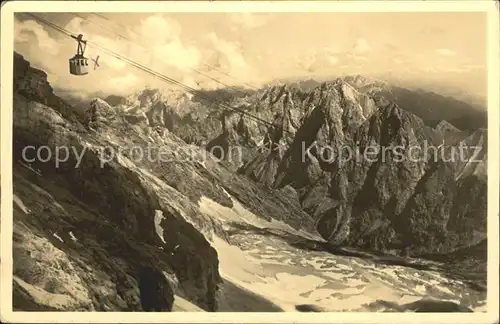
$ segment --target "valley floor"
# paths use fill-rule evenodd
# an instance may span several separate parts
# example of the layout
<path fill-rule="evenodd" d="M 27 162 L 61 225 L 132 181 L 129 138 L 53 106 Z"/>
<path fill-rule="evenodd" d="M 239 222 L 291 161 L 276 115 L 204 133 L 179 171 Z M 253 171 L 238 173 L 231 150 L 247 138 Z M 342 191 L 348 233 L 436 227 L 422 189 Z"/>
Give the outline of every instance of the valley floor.
<path fill-rule="evenodd" d="M 220 272 L 225 280 L 267 300 L 260 303 L 254 302 L 252 308 L 245 311 L 273 311 L 274 305 L 278 306 L 282 311 L 367 311 L 391 311 L 387 307 L 387 302 L 401 305 L 429 299 L 455 303 L 479 312 L 486 311 L 485 301 L 486 295 L 485 291 L 477 291 L 464 282 L 447 277 L 437 269 L 438 264 L 428 261 L 415 262 L 413 266 L 395 265 L 376 258 L 365 258 L 361 256 L 336 255 L 326 251 L 309 247 L 304 242 L 314 242 L 300 233 L 290 233 L 286 226 L 277 222 L 265 224 L 236 202 L 233 208 L 229 209 L 205 198 L 200 205 L 202 212 L 219 217 L 227 217 L 229 241 L 214 236 L 211 241 L 219 256 Z M 239 311 L 242 306 L 234 304 L 233 311 Z"/>

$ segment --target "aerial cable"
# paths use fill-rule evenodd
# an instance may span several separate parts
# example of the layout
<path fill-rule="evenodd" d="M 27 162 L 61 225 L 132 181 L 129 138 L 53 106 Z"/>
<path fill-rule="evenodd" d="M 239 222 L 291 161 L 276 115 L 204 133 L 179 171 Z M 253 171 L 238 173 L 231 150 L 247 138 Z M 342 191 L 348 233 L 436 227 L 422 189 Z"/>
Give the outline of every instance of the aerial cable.
<path fill-rule="evenodd" d="M 115 34 L 119 37 L 127 41 L 140 47 L 145 50 L 147 50 L 147 48 L 143 45 L 137 42 L 132 39 L 121 34 L 94 21 L 92 21 L 87 18 L 86 18 L 74 13 L 70 13 L 68 14 L 72 14 L 77 17 L 89 22 L 89 23 L 98 25 L 103 29 Z M 203 76 L 228 88 L 232 88 L 236 91 L 240 93 L 240 94 L 247 95 L 248 94 L 236 88 L 217 79 L 206 74 L 199 70 L 192 68 L 188 69 Z M 112 21 L 99 14 L 93 13 L 91 14 L 93 14 L 109 21 Z M 121 24 L 115 22 L 116 24 L 121 25 Z M 255 88 L 259 91 L 260 89 Z"/>
<path fill-rule="evenodd" d="M 218 101 L 220 101 L 220 99 L 213 97 L 201 91 L 195 89 L 178 81 L 153 70 L 143 65 L 105 48 L 91 41 L 85 41 L 89 44 L 124 62 L 161 79 L 168 83 L 176 85 L 191 93 L 211 102 L 224 109 L 238 112 L 261 124 L 274 128 L 278 127 L 277 126 L 265 120 L 251 114 L 239 108 L 233 107 Z M 57 25 L 30 13 L 23 13 L 46 25 L 72 38 L 76 38 L 75 34 Z M 284 129 L 282 131 L 293 135 L 293 133 Z"/>
<path fill-rule="evenodd" d="M 100 26 L 103 29 L 115 34 L 119 37 L 125 40 L 131 41 L 130 39 L 125 36 L 122 35 L 103 25 L 97 22 L 91 21 L 89 19 L 82 16 L 76 13 L 72 12 L 69 12 L 67 13 L 75 16 L 81 19 L 89 22 Z M 91 14 L 93 14 L 92 12 Z"/>
<path fill-rule="evenodd" d="M 226 72 L 221 70 L 217 68 L 212 65 L 206 63 L 202 63 L 203 65 L 212 70 L 216 71 L 225 75 L 237 81 L 241 81 L 235 77 Z M 120 23 L 114 21 L 108 18 L 101 14 L 97 13 L 90 13 L 96 16 L 116 24 L 125 28 L 127 28 L 127 27 Z M 218 80 L 211 77 L 203 74 L 202 72 L 197 70 L 196 72 L 209 78 L 215 81 L 228 87 L 233 87 L 228 85 L 227 85 Z M 261 89 L 249 83 L 245 82 L 242 83 L 255 90 L 259 90 Z M 120 36 L 121 37 L 133 42 L 133 41 L 115 32 L 110 30 L 112 32 Z"/>

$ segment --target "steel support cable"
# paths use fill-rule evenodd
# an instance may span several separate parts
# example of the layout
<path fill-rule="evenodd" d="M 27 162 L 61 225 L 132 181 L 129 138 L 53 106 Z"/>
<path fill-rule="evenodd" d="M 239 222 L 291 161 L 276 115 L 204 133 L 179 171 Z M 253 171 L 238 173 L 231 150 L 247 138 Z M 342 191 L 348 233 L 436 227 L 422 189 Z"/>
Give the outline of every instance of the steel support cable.
<path fill-rule="evenodd" d="M 239 108 L 233 107 L 223 103 L 217 98 L 211 96 L 205 93 L 195 89 L 178 81 L 153 70 L 143 65 L 105 48 L 98 44 L 91 41 L 87 40 L 87 44 L 91 45 L 126 63 L 135 67 L 163 80 L 168 83 L 178 86 L 189 92 L 202 98 L 224 109 L 238 112 L 261 124 L 274 128 L 278 127 L 277 126 L 269 122 L 251 114 Z M 23 13 L 42 23 L 70 37 L 76 37 L 75 34 L 57 25 L 30 13 Z M 293 133 L 287 130 L 282 131 L 293 135 Z"/>

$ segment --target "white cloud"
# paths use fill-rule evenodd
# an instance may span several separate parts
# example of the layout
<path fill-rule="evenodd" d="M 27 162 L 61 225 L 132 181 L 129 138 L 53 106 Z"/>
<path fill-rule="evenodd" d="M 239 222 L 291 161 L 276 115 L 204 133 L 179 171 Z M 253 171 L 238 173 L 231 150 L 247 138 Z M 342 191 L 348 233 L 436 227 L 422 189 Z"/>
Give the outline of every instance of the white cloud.
<path fill-rule="evenodd" d="M 305 71 L 310 73 L 315 72 L 326 69 L 332 66 L 336 65 L 341 61 L 337 55 L 337 51 L 327 47 L 320 50 L 312 50 L 305 55 L 301 56 L 294 56 L 293 60 L 295 61 L 295 64 L 298 69 L 303 72 Z"/>
<path fill-rule="evenodd" d="M 240 79 L 241 83 L 248 82 L 259 82 L 259 79 L 255 72 L 247 62 L 241 50 L 241 45 L 237 42 L 231 42 L 220 38 L 214 33 L 210 33 L 207 37 L 216 52 L 213 56 L 213 61 L 211 65 L 216 67 L 232 76 L 231 83 L 235 85 Z"/>
<path fill-rule="evenodd" d="M 368 59 L 367 57 L 358 55 L 352 55 L 351 58 L 357 61 L 367 61 Z"/>
<path fill-rule="evenodd" d="M 398 65 L 403 64 L 403 60 L 398 58 L 394 58 L 393 61 L 394 64 Z"/>
<path fill-rule="evenodd" d="M 464 64 L 466 65 L 462 65 L 447 67 L 435 67 L 433 71 L 445 72 L 460 73 L 464 73 L 475 72 L 483 70 L 485 70 L 485 67 L 481 65 L 469 64 Z"/>
<path fill-rule="evenodd" d="M 291 61 L 291 64 L 287 63 L 282 65 L 287 67 L 287 75 L 291 77 L 310 77 L 314 76 L 318 77 L 330 73 L 335 73 L 338 67 L 338 64 L 343 61 L 337 55 L 333 55 L 328 51 L 324 50 L 326 48 L 316 49 L 317 50 L 312 49 L 305 53 L 292 55 L 288 58 L 282 60 Z"/>
<path fill-rule="evenodd" d="M 353 53 L 356 54 L 363 54 L 372 51 L 372 49 L 367 40 L 363 38 L 358 38 L 360 39 L 357 39 L 353 47 Z"/>
<path fill-rule="evenodd" d="M 181 32 L 181 27 L 178 22 L 172 19 L 165 17 L 161 14 L 157 14 L 148 17 L 142 21 L 140 26 L 138 29 L 139 34 L 150 44 L 161 44 L 166 42 L 170 42 L 178 40 Z"/>
<path fill-rule="evenodd" d="M 127 40 L 119 37 L 111 39 L 101 36 L 95 36 L 95 41 L 104 47 L 114 49 L 120 53 L 134 60 L 138 60 L 143 64 L 148 66 L 153 65 L 158 68 L 166 66 L 170 67 L 174 67 L 185 72 L 190 69 L 196 68 L 200 62 L 201 56 L 197 48 L 193 46 L 187 46 L 180 40 L 181 28 L 179 24 L 174 20 L 160 14 L 156 14 L 141 21 L 140 25 L 131 32 L 131 37 Z"/>
<path fill-rule="evenodd" d="M 49 54 L 54 55 L 58 55 L 60 47 L 57 41 L 55 41 L 41 25 L 35 21 L 31 20 L 22 22 L 16 19 L 15 18 L 14 31 L 14 38 L 15 42 L 21 43 L 30 42 L 30 32 L 34 35 L 38 43 L 39 49 Z"/>
<path fill-rule="evenodd" d="M 310 54 L 308 55 L 295 57 L 296 65 L 299 69 L 303 70 L 310 71 L 314 70 L 314 65 L 316 62 L 316 58 L 315 54 Z"/>
<path fill-rule="evenodd" d="M 436 51 L 439 55 L 446 56 L 455 56 L 457 53 L 455 51 L 445 48 L 439 48 L 441 49 L 436 49 Z"/>
<path fill-rule="evenodd" d="M 133 73 L 127 73 L 127 74 L 110 78 L 107 81 L 107 86 L 112 87 L 117 91 L 114 93 L 119 94 L 124 94 L 124 95 L 128 94 L 134 90 L 139 82 L 142 81 Z"/>
<path fill-rule="evenodd" d="M 336 65 L 339 61 L 339 60 L 336 56 L 330 55 L 327 58 L 328 62 L 332 65 Z"/>
<path fill-rule="evenodd" d="M 467 64 L 463 66 L 463 68 L 469 71 L 476 70 L 485 70 L 486 68 L 486 66 L 485 65 L 477 64 Z"/>
<path fill-rule="evenodd" d="M 180 38 L 181 30 L 180 26 L 176 21 L 160 15 L 154 15 L 148 17 L 129 30 L 129 40 L 102 28 L 101 22 L 93 23 L 76 17 L 62 27 L 75 34 L 83 33 L 84 39 L 90 41 L 84 54 L 89 60 L 90 74 L 83 76 L 72 76 L 68 70 L 68 59 L 76 53 L 77 42 L 69 37 L 61 34 L 55 38 L 50 36 L 47 31 L 50 27 L 39 24 L 33 20 L 15 21 L 15 29 L 16 49 L 35 66 L 51 74 L 51 83 L 54 87 L 83 93 L 88 93 L 100 91 L 107 93 L 120 93 L 136 91 L 152 84 L 171 87 L 175 87 L 164 82 L 135 67 L 92 45 L 94 43 L 100 46 L 177 80 L 181 80 L 192 72 L 190 69 L 197 68 L 201 60 L 201 53 L 196 47 L 185 44 Z M 94 71 L 92 60 L 99 55 L 99 67 Z M 48 60 L 47 53 L 53 56 Z"/>
<path fill-rule="evenodd" d="M 194 47 L 184 47 L 182 43 L 178 39 L 165 44 L 159 45 L 153 49 L 156 59 L 161 60 L 168 65 L 175 65 L 178 69 L 186 70 L 197 67 L 200 61 L 200 54 L 198 50 Z"/>

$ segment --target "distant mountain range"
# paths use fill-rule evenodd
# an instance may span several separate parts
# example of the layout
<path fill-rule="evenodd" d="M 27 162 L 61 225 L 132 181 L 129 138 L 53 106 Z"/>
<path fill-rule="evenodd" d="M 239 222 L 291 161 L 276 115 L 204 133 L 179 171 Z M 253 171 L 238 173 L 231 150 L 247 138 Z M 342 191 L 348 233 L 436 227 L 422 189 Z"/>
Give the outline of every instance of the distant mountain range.
<path fill-rule="evenodd" d="M 113 96 L 105 98 L 107 103 L 128 114 L 136 114 L 135 120 L 147 120 L 150 126 L 157 125 L 165 127 L 189 143 L 200 145 L 209 150 L 215 147 L 224 148 L 225 158 L 234 170 L 269 188 L 295 187 L 304 210 L 312 216 L 321 235 L 335 244 L 347 244 L 357 247 L 383 249 L 410 247 L 418 252 L 439 251 L 450 251 L 460 246 L 462 241 L 477 242 L 485 238 L 481 233 L 485 212 L 484 200 L 487 152 L 485 127 L 486 121 L 476 123 L 482 113 L 466 103 L 430 92 L 415 91 L 393 86 L 388 83 L 359 76 L 351 76 L 321 83 L 311 80 L 267 87 L 257 91 L 234 88 L 212 90 L 187 98 L 175 93 L 162 93 L 158 90 L 147 89 L 124 98 Z M 381 146 L 408 145 L 447 145 L 447 156 L 456 158 L 455 146 L 462 144 L 484 148 L 477 156 L 467 155 L 464 160 L 448 160 L 443 156 L 434 161 L 428 157 L 421 161 L 385 162 L 339 165 L 323 161 L 320 152 L 314 151 L 307 161 L 301 160 L 301 143 L 310 144 L 315 141 L 334 148 L 364 146 L 375 143 Z M 241 160 L 228 159 L 229 147 L 240 147 L 244 152 Z M 210 101 L 207 97 L 218 98 L 221 102 L 244 111 L 249 115 L 226 109 Z M 463 196 L 466 192 L 478 194 L 475 200 L 466 201 Z M 470 227 L 463 228 L 459 219 L 468 218 Z M 260 123 L 255 119 L 267 121 L 273 128 Z M 446 197 L 435 198 L 439 192 L 446 192 Z M 424 223 L 417 226 L 411 226 L 418 220 Z"/>
<path fill-rule="evenodd" d="M 487 127 L 487 115 L 486 106 L 477 102 L 482 101 L 471 96 L 468 102 L 453 97 L 440 94 L 429 90 L 419 89 L 411 89 L 376 79 L 355 75 L 340 78 L 351 84 L 357 90 L 372 96 L 382 96 L 396 103 L 401 107 L 421 118 L 427 124 L 434 127 L 443 120 L 464 131 Z M 319 81 L 311 78 L 302 80 L 276 80 L 260 90 L 236 87 L 230 88 L 223 88 L 212 90 L 200 90 L 201 96 L 194 96 L 193 101 L 208 102 L 202 98 L 204 94 L 226 103 L 235 103 L 236 98 L 254 95 L 262 92 L 266 89 L 285 84 L 291 88 L 299 89 L 304 92 L 308 92 L 326 82 L 330 82 L 325 80 Z M 122 100 L 123 96 L 99 94 L 90 95 L 85 99 L 80 98 L 70 91 L 56 89 L 56 93 L 69 102 L 77 105 L 83 103 L 88 104 L 93 97 L 108 98 L 107 100 L 110 104 L 114 104 L 116 100 Z M 182 95 L 182 90 L 174 87 L 168 94 L 163 93 L 163 98 L 172 102 L 177 102 Z M 465 93 L 460 97 L 468 97 Z M 178 113 L 184 114 L 179 110 Z"/>
<path fill-rule="evenodd" d="M 470 130 L 487 126 L 487 114 L 486 107 L 477 103 L 480 100 L 471 98 L 470 102 L 466 102 L 455 98 L 456 97 L 442 95 L 431 91 L 420 89 L 411 89 L 393 85 L 387 82 L 356 75 L 343 77 L 344 80 L 352 85 L 359 91 L 372 95 L 381 95 L 396 103 L 404 109 L 409 111 L 421 118 L 429 125 L 434 126 L 442 120 L 446 120 L 456 127 L 462 130 Z M 306 91 L 311 90 L 325 81 L 319 81 L 312 79 L 304 80 L 294 81 L 289 83 L 292 87 L 296 87 Z"/>

